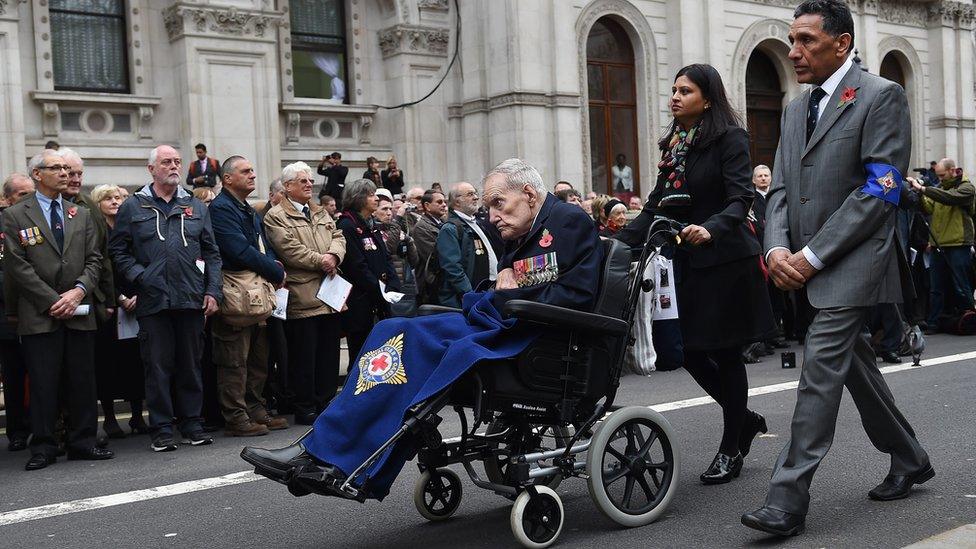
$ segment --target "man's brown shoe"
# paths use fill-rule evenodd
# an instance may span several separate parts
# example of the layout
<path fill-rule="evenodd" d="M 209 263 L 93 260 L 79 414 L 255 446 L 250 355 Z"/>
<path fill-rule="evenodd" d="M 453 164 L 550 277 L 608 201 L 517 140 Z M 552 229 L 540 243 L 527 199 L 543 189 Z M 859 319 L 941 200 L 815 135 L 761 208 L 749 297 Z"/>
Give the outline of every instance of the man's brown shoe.
<path fill-rule="evenodd" d="M 269 431 L 268 427 L 259 423 L 250 422 L 234 425 L 228 424 L 225 433 L 227 436 L 240 437 L 245 437 L 267 435 Z"/>
<path fill-rule="evenodd" d="M 255 423 L 266 426 L 270 430 L 283 430 L 289 428 L 289 424 L 285 418 L 281 417 L 274 417 L 269 415 L 252 421 Z"/>

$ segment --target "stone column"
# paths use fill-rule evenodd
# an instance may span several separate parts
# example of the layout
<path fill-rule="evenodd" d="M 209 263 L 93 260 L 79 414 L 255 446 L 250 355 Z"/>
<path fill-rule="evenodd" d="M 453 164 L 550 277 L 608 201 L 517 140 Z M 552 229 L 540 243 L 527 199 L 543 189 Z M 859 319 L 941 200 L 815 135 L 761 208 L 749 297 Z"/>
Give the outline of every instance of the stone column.
<path fill-rule="evenodd" d="M 976 129 L 976 118 L 974 114 L 974 102 L 972 67 L 973 60 L 971 35 L 973 27 L 974 5 L 950 1 L 943 1 L 929 7 L 929 51 L 934 53 L 930 59 L 930 109 L 928 120 L 930 131 L 930 151 L 933 157 L 951 157 L 968 170 L 972 170 L 976 159 L 974 148 L 974 133 Z"/>
<path fill-rule="evenodd" d="M 0 181 L 10 173 L 16 171 L 26 174 L 25 129 L 23 115 L 23 99 L 24 95 L 21 77 L 19 36 L 18 29 L 20 2 L 16 0 L 0 0 Z"/>
<path fill-rule="evenodd" d="M 877 75 L 882 61 L 879 57 L 877 25 L 878 15 L 878 2 L 874 0 L 861 0 L 855 23 L 856 33 L 854 46 L 858 51 L 863 67 Z"/>
<path fill-rule="evenodd" d="M 197 142 L 205 143 L 212 155 L 223 161 L 230 155 L 242 155 L 251 160 L 257 173 L 258 187 L 253 196 L 266 196 L 268 183 L 280 172 L 281 142 L 279 119 L 279 68 L 276 50 L 277 37 L 276 28 L 284 18 L 281 12 L 260 8 L 261 2 L 255 2 L 255 9 L 242 9 L 192 1 L 179 0 L 163 10 L 162 15 L 174 56 L 173 71 L 178 81 L 177 91 L 183 98 L 183 112 L 170 114 L 182 117 L 181 145 L 185 163 L 194 158 L 192 147 Z"/>

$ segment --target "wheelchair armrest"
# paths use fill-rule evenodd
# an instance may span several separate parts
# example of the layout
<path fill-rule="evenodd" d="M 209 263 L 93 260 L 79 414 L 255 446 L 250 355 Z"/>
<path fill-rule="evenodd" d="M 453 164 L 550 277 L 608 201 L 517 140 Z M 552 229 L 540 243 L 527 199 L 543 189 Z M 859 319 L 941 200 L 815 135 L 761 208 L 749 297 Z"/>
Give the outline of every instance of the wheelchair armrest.
<path fill-rule="evenodd" d="M 445 313 L 463 313 L 462 309 L 429 304 L 419 306 L 417 316 L 427 316 Z"/>
<path fill-rule="evenodd" d="M 615 318 L 591 313 L 578 311 L 562 307 L 525 300 L 509 300 L 504 307 L 504 316 L 560 328 L 578 329 L 605 335 L 625 336 L 630 328 L 625 321 Z"/>

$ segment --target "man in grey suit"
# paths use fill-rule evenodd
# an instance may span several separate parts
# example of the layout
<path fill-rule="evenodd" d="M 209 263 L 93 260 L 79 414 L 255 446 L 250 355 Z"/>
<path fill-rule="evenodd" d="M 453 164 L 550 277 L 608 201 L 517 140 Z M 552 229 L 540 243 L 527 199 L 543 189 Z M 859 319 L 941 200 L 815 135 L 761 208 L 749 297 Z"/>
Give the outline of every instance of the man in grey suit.
<path fill-rule="evenodd" d="M 793 44 L 790 53 L 798 80 L 814 87 L 790 103 L 783 114 L 772 184 L 767 197 L 765 245 L 771 275 L 780 289 L 804 291 L 814 311 L 805 342 L 804 359 L 789 441 L 776 462 L 764 507 L 742 516 L 744 526 L 783 536 L 802 533 L 809 504 L 809 488 L 815 471 L 831 445 L 844 385 L 850 391 L 869 438 L 877 449 L 891 456 L 890 470 L 883 482 L 868 493 L 873 500 L 906 498 L 912 486 L 930 480 L 935 474 L 909 423 L 901 414 L 876 364 L 876 358 L 863 327 L 873 305 L 899 301 L 901 284 L 895 245 L 895 212 L 910 154 L 910 118 L 904 90 L 896 84 L 863 71 L 851 58 L 854 35 L 853 16 L 841 0 L 806 0 L 796 9 L 788 40 Z"/>

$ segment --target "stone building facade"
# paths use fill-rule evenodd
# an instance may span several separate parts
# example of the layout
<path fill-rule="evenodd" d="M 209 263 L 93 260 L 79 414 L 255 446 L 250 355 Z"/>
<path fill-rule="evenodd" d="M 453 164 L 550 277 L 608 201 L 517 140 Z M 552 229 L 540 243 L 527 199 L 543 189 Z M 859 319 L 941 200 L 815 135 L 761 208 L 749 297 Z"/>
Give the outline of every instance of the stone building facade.
<path fill-rule="evenodd" d="M 217 159 L 240 153 L 254 160 L 262 192 L 284 164 L 302 159 L 314 165 L 323 153 L 338 151 L 356 176 L 368 155 L 383 159 L 395 153 L 410 183 L 478 179 L 494 162 L 517 155 L 537 165 L 550 185 L 559 179 L 602 192 L 613 186 L 610 168 L 620 153 L 635 172 L 634 192 L 646 195 L 653 183 L 657 138 L 669 119 L 667 104 L 674 72 L 686 63 L 703 62 L 716 66 L 752 134 L 754 161 L 772 161 L 781 107 L 800 92 L 786 55 L 788 26 L 796 0 L 133 0 L 0 0 L 0 173 L 25 170 L 25 161 L 52 138 L 86 157 L 86 183 L 141 184 L 149 179 L 144 166 L 151 145 L 173 144 L 190 160 L 195 142 L 204 142 Z M 904 84 L 912 108 L 913 167 L 945 155 L 956 157 L 965 168 L 976 169 L 976 104 L 974 100 L 974 5 L 969 1 L 852 0 L 858 52 L 866 68 Z"/>

